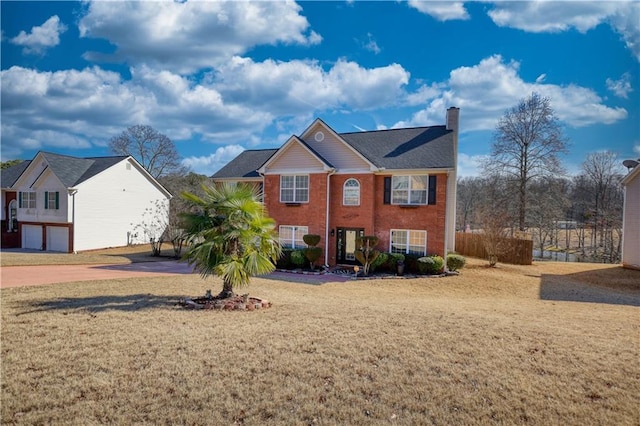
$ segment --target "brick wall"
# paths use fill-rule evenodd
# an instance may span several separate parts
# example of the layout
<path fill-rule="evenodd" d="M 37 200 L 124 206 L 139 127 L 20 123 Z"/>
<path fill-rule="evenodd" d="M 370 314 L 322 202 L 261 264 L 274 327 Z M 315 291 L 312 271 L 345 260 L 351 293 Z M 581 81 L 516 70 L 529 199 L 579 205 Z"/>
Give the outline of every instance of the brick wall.
<path fill-rule="evenodd" d="M 439 174 L 437 179 L 436 204 L 407 207 L 383 203 L 384 176 L 379 175 L 375 177 L 375 186 L 380 189 L 376 193 L 374 219 L 375 223 L 376 235 L 380 239 L 379 248 L 388 252 L 390 245 L 390 229 L 404 229 L 427 230 L 427 254 L 433 254 L 444 255 L 445 239 L 446 195 L 447 174 Z"/>

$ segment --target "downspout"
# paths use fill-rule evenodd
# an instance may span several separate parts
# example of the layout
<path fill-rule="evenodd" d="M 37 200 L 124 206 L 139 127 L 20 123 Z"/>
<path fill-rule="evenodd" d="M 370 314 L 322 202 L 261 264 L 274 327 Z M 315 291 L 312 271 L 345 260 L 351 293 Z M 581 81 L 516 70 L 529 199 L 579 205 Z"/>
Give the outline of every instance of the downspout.
<path fill-rule="evenodd" d="M 329 254 L 329 225 L 330 203 L 330 177 L 337 172 L 335 169 L 331 169 L 327 176 L 327 181 L 326 186 L 327 190 L 326 203 L 326 212 L 325 235 L 325 260 L 324 264 L 328 266 Z"/>
<path fill-rule="evenodd" d="M 75 237 L 76 233 L 75 224 L 75 196 L 78 191 L 76 188 L 68 188 L 68 193 L 72 198 L 72 210 L 71 225 L 72 223 L 71 232 L 71 248 L 73 253 L 76 254 L 77 252 L 75 248 Z"/>

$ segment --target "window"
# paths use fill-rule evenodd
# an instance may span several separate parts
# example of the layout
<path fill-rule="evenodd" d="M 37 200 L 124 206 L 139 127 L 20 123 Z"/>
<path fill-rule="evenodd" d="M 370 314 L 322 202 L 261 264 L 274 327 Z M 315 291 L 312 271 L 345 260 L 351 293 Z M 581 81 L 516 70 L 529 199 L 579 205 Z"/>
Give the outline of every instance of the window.
<path fill-rule="evenodd" d="M 343 188 L 343 205 L 347 205 L 358 206 L 360 203 L 360 184 L 356 179 L 350 178 L 345 181 Z"/>
<path fill-rule="evenodd" d="M 427 232 L 423 230 L 391 230 L 391 245 L 390 250 L 392 253 L 415 254 L 422 256 L 426 255 Z"/>
<path fill-rule="evenodd" d="M 427 175 L 419 175 L 415 176 L 392 176 L 392 204 L 427 204 L 427 196 L 428 182 L 429 180 Z"/>
<path fill-rule="evenodd" d="M 19 208 L 34 209 L 36 208 L 36 192 L 28 191 L 30 192 L 19 192 Z"/>
<path fill-rule="evenodd" d="M 45 209 L 56 210 L 60 209 L 59 208 L 59 193 L 60 192 L 57 191 L 53 192 L 45 192 Z"/>
<path fill-rule="evenodd" d="M 308 234 L 308 226 L 279 226 L 279 239 L 280 243 L 283 248 L 305 248 L 306 246 L 303 240 L 304 235 Z"/>
<path fill-rule="evenodd" d="M 292 203 L 309 202 L 309 175 L 291 175 L 287 176 L 283 175 L 280 179 L 280 201 L 286 203 Z"/>

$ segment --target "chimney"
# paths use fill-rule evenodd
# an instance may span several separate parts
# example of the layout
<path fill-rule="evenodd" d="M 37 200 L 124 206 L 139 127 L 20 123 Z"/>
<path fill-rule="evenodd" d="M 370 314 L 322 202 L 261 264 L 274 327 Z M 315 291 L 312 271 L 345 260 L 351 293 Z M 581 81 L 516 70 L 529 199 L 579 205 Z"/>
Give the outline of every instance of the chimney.
<path fill-rule="evenodd" d="M 457 134 L 459 126 L 459 115 L 460 109 L 456 107 L 449 107 L 446 112 L 446 129 L 455 131 Z"/>

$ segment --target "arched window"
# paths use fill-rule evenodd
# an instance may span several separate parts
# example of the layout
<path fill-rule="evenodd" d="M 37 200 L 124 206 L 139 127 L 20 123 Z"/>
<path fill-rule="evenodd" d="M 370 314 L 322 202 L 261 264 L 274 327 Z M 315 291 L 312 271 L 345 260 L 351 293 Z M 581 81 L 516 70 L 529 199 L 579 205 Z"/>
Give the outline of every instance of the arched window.
<path fill-rule="evenodd" d="M 345 181 L 343 188 L 343 205 L 358 206 L 360 203 L 360 185 L 358 181 L 354 178 L 350 178 Z"/>

